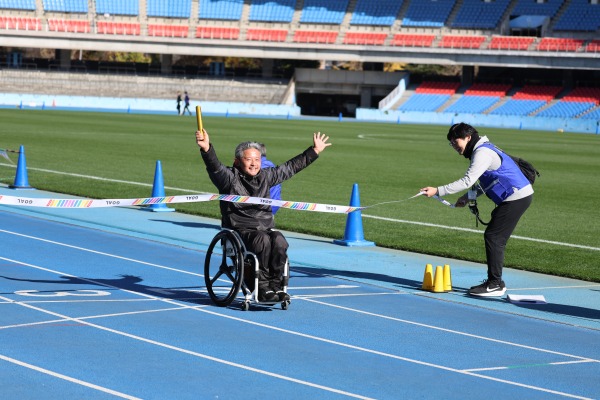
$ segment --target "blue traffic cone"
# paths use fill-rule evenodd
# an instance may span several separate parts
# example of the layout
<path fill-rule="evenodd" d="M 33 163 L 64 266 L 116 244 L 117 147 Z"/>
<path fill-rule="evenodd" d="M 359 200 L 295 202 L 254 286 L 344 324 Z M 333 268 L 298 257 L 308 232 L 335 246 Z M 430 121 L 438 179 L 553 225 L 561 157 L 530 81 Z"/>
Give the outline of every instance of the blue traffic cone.
<path fill-rule="evenodd" d="M 152 193 L 151 197 L 165 197 L 164 182 L 162 172 L 161 162 L 159 159 L 156 163 L 155 173 Z M 171 212 L 176 210 L 167 207 L 165 203 L 159 204 L 153 204 L 145 208 L 142 208 L 142 210 L 157 212 Z"/>
<path fill-rule="evenodd" d="M 349 246 L 375 246 L 375 242 L 366 241 L 364 237 L 362 221 L 362 215 L 359 209 L 348 214 L 344 236 L 343 240 L 334 240 L 334 244 Z M 360 207 L 360 201 L 358 184 L 354 183 L 350 201 L 350 207 Z"/>
<path fill-rule="evenodd" d="M 16 173 L 13 185 L 9 185 L 9 188 L 14 189 L 34 189 L 29 185 L 28 178 L 26 163 L 25 151 L 23 145 L 21 145 L 19 151 L 19 155 Z"/>

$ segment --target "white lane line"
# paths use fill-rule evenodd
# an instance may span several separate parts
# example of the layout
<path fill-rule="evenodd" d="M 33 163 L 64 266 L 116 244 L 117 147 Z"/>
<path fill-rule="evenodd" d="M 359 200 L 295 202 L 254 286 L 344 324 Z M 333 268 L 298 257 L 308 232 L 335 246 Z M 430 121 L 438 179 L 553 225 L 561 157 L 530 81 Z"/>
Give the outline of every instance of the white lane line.
<path fill-rule="evenodd" d="M 74 318 L 31 305 L 32 304 L 12 301 L 15 304 L 41 312 L 62 318 L 66 321 L 78 323 L 126 337 L 194 356 L 238 368 L 258 373 L 280 379 L 331 392 L 355 398 L 367 400 L 371 400 L 371 398 L 302 380 L 251 367 L 246 365 L 232 362 L 189 350 L 124 332 L 88 322 L 80 318 Z M 132 293 L 144 297 L 152 298 L 190 310 L 203 311 L 203 309 L 196 306 L 192 306 L 180 303 L 174 300 L 157 298 L 150 295 L 123 289 L 119 289 L 125 292 Z M 0 257 L 1 259 L 29 267 L 68 277 L 73 275 L 35 265 Z M 104 283 L 96 282 L 90 279 L 80 278 L 85 281 L 108 287 L 118 288 L 112 286 Z M 0 300 L 11 301 L 11 300 L 0 295 Z"/>
<path fill-rule="evenodd" d="M 508 366 L 504 366 L 484 368 L 470 369 L 466 369 L 463 371 L 472 372 L 487 371 L 502 370 L 524 368 L 541 367 L 561 365 L 566 365 L 586 363 L 595 363 L 599 362 L 598 360 L 588 359 L 583 360 L 568 361 L 558 362 L 541 363 L 533 364 L 529 364 Z"/>
<path fill-rule="evenodd" d="M 129 395 L 104 387 L 100 386 L 62 374 L 37 366 L 0 354 L 0 359 L 30 369 L 55 377 L 93 389 L 113 395 L 121 398 L 133 400 L 141 400 L 140 398 Z"/>
<path fill-rule="evenodd" d="M 409 224 L 453 230 L 482 234 L 482 231 L 468 228 L 456 227 L 437 224 L 405 220 L 389 218 L 371 215 L 362 214 L 363 217 L 381 220 L 385 221 Z M 583 249 L 587 250 L 600 251 L 600 247 L 595 247 L 548 240 L 525 237 L 524 236 L 512 235 L 510 239 L 517 239 L 530 241 L 561 246 Z"/>

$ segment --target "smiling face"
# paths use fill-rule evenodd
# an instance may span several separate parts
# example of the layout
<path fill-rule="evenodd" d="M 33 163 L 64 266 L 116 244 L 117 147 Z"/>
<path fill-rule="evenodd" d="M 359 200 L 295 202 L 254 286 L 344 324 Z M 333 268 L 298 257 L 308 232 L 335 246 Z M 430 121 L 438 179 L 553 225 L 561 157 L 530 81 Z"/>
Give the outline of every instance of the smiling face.
<path fill-rule="evenodd" d="M 461 155 L 463 155 L 466 147 L 472 136 L 468 136 L 464 138 L 457 138 L 449 141 L 450 146 L 455 150 Z"/>
<path fill-rule="evenodd" d="M 252 148 L 250 148 L 243 151 L 242 157 L 236 158 L 235 163 L 240 169 L 244 174 L 251 176 L 256 176 L 260 172 L 261 166 L 261 154 L 259 150 Z"/>

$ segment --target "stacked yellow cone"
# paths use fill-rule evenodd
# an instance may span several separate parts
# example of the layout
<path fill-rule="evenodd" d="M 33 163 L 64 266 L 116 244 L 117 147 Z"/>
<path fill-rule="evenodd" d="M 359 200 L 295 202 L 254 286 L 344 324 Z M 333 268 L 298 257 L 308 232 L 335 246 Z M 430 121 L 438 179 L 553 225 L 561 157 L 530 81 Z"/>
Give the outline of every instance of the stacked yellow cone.
<path fill-rule="evenodd" d="M 452 291 L 452 287 L 450 266 L 446 263 L 442 269 L 442 266 L 437 266 L 435 271 L 435 275 L 433 275 L 433 268 L 432 264 L 427 264 L 425 270 L 423 282 L 422 286 L 422 290 L 430 291 L 435 293 L 439 293 Z"/>

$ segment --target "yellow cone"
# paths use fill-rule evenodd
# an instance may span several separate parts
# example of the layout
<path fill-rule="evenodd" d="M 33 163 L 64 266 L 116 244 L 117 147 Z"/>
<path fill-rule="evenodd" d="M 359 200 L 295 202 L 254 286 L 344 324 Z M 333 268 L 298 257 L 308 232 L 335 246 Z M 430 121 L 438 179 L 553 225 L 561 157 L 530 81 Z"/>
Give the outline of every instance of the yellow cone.
<path fill-rule="evenodd" d="M 433 288 L 433 273 L 432 264 L 426 264 L 426 267 L 423 280 L 422 289 L 424 290 L 431 291 Z"/>
<path fill-rule="evenodd" d="M 452 283 L 450 267 L 447 263 L 444 266 L 443 273 L 444 291 L 452 291 Z"/>
<path fill-rule="evenodd" d="M 441 266 L 437 266 L 436 269 L 435 273 L 434 282 L 433 292 L 437 293 L 444 292 L 444 282 L 443 269 Z"/>

